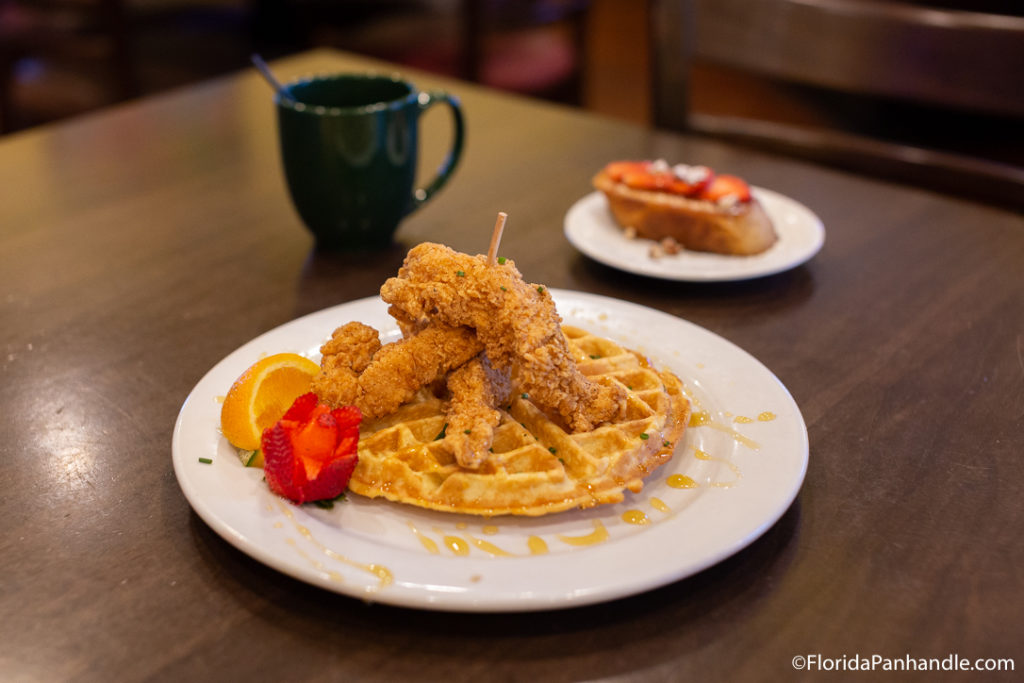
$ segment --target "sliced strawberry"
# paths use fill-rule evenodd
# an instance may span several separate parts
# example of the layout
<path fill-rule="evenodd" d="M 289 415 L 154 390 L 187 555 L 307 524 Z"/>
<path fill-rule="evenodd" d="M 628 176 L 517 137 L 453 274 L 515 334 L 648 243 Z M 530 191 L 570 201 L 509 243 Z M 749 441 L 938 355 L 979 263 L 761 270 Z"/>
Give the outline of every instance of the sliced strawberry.
<path fill-rule="evenodd" d="M 672 181 L 667 191 L 676 194 L 689 197 L 698 196 L 711 182 L 715 173 L 708 167 L 701 165 L 676 164 L 671 169 Z"/>
<path fill-rule="evenodd" d="M 279 495 L 289 499 L 301 502 L 301 487 L 305 482 L 304 472 L 300 473 L 301 469 L 295 466 L 299 463 L 294 456 L 289 438 L 279 421 L 273 426 L 265 430 L 262 436 L 261 447 L 264 457 L 264 476 L 271 490 Z"/>
<path fill-rule="evenodd" d="M 609 163 L 605 168 L 605 171 L 613 181 L 620 182 L 627 173 L 645 173 L 650 164 L 649 162 L 641 161 L 618 161 Z"/>
<path fill-rule="evenodd" d="M 306 420 L 316 407 L 318 403 L 318 398 L 314 392 L 308 392 L 297 398 L 281 418 L 282 420 L 295 421 L 301 421 Z"/>
<path fill-rule="evenodd" d="M 357 463 L 358 428 L 362 415 L 355 406 L 335 409 L 319 404 L 315 394 L 307 393 L 296 400 L 281 420 L 263 433 L 262 446 L 265 462 L 265 476 L 269 486 L 274 492 L 298 503 L 334 498 L 343 492 Z"/>
<path fill-rule="evenodd" d="M 664 192 L 689 197 L 699 196 L 710 184 L 714 175 L 710 168 L 702 166 L 688 166 L 681 163 L 671 167 L 664 160 L 654 161 L 628 161 L 612 162 L 606 166 L 606 171 L 613 181 L 620 182 L 633 189 L 647 191 Z"/>
<path fill-rule="evenodd" d="M 690 192 L 687 186 L 677 184 L 683 182 L 670 172 L 653 172 L 649 170 L 627 172 L 620 181 L 632 189 L 661 192 L 670 192 L 683 194 Z"/>
<path fill-rule="evenodd" d="M 360 410 L 354 406 L 343 406 L 343 407 L 332 410 L 332 414 L 335 418 L 342 429 L 355 429 L 357 433 L 362 417 Z"/>
<path fill-rule="evenodd" d="M 623 175 L 620 182 L 633 189 L 652 191 L 658 191 L 664 188 L 666 179 L 646 171 L 641 170 L 628 172 Z"/>
<path fill-rule="evenodd" d="M 334 453 L 338 440 L 338 426 L 328 407 L 323 405 L 318 405 L 311 415 L 303 422 L 297 422 L 292 425 L 287 425 L 290 431 L 290 439 L 296 457 L 307 461 L 307 471 L 310 463 L 318 463 L 315 469 L 310 473 L 310 477 L 314 476 L 320 465 L 334 457 Z"/>
<path fill-rule="evenodd" d="M 330 500 L 335 498 L 345 491 L 352 474 L 358 462 L 358 455 L 354 452 L 332 460 L 321 469 L 317 477 L 306 484 L 302 491 L 305 501 Z"/>
<path fill-rule="evenodd" d="M 362 417 L 361 412 L 354 406 L 347 406 L 332 410 L 332 414 L 339 428 L 335 457 L 341 457 L 349 453 L 353 453 L 357 450 L 359 435 L 359 427 Z"/>
<path fill-rule="evenodd" d="M 728 195 L 734 196 L 738 202 L 745 202 L 750 201 L 751 197 L 750 187 L 744 180 L 736 176 L 724 174 L 715 176 L 701 194 L 701 198 L 710 201 L 716 202 Z"/>
<path fill-rule="evenodd" d="M 693 183 L 678 179 L 673 179 L 667 189 L 669 192 L 683 196 L 692 197 L 700 195 L 709 185 L 711 181 L 710 173 L 704 180 Z"/>

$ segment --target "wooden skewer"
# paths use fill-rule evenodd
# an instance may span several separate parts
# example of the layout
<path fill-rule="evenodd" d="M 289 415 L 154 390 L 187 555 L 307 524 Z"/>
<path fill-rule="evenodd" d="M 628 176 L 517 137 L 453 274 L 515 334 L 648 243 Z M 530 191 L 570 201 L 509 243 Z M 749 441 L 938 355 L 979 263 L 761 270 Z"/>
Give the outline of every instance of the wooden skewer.
<path fill-rule="evenodd" d="M 496 264 L 496 255 L 503 231 L 507 216 L 506 212 L 499 212 L 497 218 L 492 235 L 487 261 L 488 265 L 492 266 Z"/>

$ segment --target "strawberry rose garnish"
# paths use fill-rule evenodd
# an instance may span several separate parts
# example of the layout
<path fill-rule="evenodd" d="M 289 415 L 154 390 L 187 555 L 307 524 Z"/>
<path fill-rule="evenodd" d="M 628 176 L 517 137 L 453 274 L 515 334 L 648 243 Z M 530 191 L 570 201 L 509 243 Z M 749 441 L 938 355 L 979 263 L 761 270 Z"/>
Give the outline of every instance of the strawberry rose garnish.
<path fill-rule="evenodd" d="M 351 406 L 333 409 L 319 402 L 315 393 L 308 393 L 299 397 L 277 423 L 263 432 L 261 445 L 264 457 L 264 474 L 271 491 L 297 503 L 334 499 L 343 493 L 358 461 L 357 447 L 362 416 L 358 408 Z"/>

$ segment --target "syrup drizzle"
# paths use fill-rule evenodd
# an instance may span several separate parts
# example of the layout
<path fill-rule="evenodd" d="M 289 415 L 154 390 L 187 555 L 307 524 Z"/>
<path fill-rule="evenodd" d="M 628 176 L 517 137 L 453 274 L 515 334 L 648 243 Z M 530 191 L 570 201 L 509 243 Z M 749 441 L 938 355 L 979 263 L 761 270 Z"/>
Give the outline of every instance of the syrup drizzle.
<path fill-rule="evenodd" d="M 435 541 L 421 532 L 419 530 L 411 521 L 408 521 L 408 525 L 413 533 L 428 552 L 432 554 L 440 554 L 440 549 Z"/>
<path fill-rule="evenodd" d="M 548 547 L 546 542 L 540 537 L 535 535 L 530 535 L 527 540 L 527 544 L 531 555 L 540 555 L 548 553 Z"/>
<path fill-rule="evenodd" d="M 594 530 L 592 533 L 582 536 L 572 536 L 558 535 L 558 539 L 565 543 L 575 546 L 592 546 L 607 541 L 609 537 L 608 531 L 599 519 L 593 520 Z"/>
<path fill-rule="evenodd" d="M 763 422 L 768 422 L 774 420 L 777 416 L 773 413 L 769 411 L 764 411 L 757 416 L 756 421 Z M 740 424 L 748 424 L 753 423 L 756 419 L 740 415 L 734 417 L 733 422 Z"/>
<path fill-rule="evenodd" d="M 446 535 L 439 529 L 434 526 L 433 531 L 442 536 L 443 545 L 454 554 L 458 556 L 465 556 L 469 554 L 470 550 L 470 545 L 466 540 L 458 536 L 452 535 Z"/>
<path fill-rule="evenodd" d="M 757 442 L 741 434 L 727 425 L 713 419 L 708 411 L 704 410 L 692 412 L 688 426 L 694 428 L 707 426 L 727 434 L 738 443 L 752 450 L 759 450 L 760 446 Z"/>
<path fill-rule="evenodd" d="M 696 458 L 700 460 L 718 462 L 726 465 L 731 470 L 735 477 L 734 481 L 724 482 L 708 482 L 709 486 L 720 488 L 729 488 L 738 483 L 742 476 L 740 469 L 735 464 L 728 460 L 719 458 L 715 458 L 704 451 L 694 447 L 694 454 Z"/>
<path fill-rule="evenodd" d="M 700 485 L 696 481 L 687 475 L 679 474 L 674 474 L 667 478 L 667 483 L 669 487 L 679 489 L 689 489 L 696 488 Z"/>
<path fill-rule="evenodd" d="M 295 519 L 294 513 L 282 502 L 277 500 L 277 507 L 292 524 L 298 534 L 304 538 L 324 555 L 333 560 L 371 574 L 378 578 L 378 583 L 377 587 L 367 586 L 367 592 L 373 592 L 381 589 L 393 583 L 393 573 L 385 567 L 376 564 L 359 562 L 344 556 L 319 542 L 308 528 L 298 523 Z M 323 562 L 310 556 L 298 546 L 294 539 L 287 539 L 287 542 L 295 548 L 299 554 L 312 564 L 318 571 L 326 571 Z M 330 579 L 341 582 L 344 578 L 336 572 L 332 571 L 326 573 Z"/>
<path fill-rule="evenodd" d="M 445 533 L 440 527 L 434 527 L 430 530 L 442 539 L 441 544 L 456 556 L 468 556 L 473 546 L 494 557 L 510 557 L 523 556 L 519 553 L 511 552 L 485 539 L 466 533 L 462 536 Z M 584 536 L 559 536 L 560 540 L 570 545 L 577 546 L 594 545 L 608 539 L 608 533 L 601 522 L 595 520 L 595 531 Z M 407 520 L 407 525 L 426 550 L 432 554 L 440 554 L 440 545 L 432 538 L 418 529 L 411 520 Z M 543 555 L 549 552 L 549 545 L 541 536 L 531 535 L 526 539 L 529 555 Z M 496 525 L 487 525 L 482 528 L 484 534 L 495 534 L 500 531 Z M 460 522 L 455 525 L 457 529 L 469 528 L 466 523 Z M 637 511 L 639 515 L 643 516 L 643 512 Z"/>
<path fill-rule="evenodd" d="M 636 525 L 646 525 L 650 523 L 650 520 L 643 511 L 634 509 L 625 511 L 622 515 L 622 518 L 625 522 Z"/>
<path fill-rule="evenodd" d="M 494 544 L 482 539 L 476 538 L 467 534 L 467 537 L 474 546 L 493 556 L 502 556 L 511 557 L 513 554 L 502 549 Z"/>

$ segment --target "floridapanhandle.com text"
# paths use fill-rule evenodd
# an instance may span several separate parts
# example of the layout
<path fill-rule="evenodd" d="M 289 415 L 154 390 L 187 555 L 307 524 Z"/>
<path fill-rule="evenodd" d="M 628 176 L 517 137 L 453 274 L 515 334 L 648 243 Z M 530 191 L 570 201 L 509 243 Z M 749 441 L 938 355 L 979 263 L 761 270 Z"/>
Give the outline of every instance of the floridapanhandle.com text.
<path fill-rule="evenodd" d="M 954 653 L 941 658 L 929 657 L 916 657 L 909 654 L 897 656 L 846 654 L 836 657 L 826 656 L 819 653 L 797 654 L 792 659 L 792 667 L 797 670 L 816 671 L 922 671 L 927 672 L 950 671 L 992 672 L 1007 671 L 1015 671 L 1015 662 L 1013 658 L 975 658 L 965 657 Z"/>

